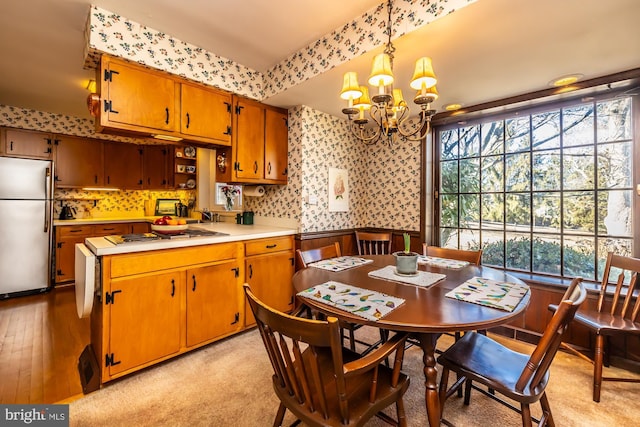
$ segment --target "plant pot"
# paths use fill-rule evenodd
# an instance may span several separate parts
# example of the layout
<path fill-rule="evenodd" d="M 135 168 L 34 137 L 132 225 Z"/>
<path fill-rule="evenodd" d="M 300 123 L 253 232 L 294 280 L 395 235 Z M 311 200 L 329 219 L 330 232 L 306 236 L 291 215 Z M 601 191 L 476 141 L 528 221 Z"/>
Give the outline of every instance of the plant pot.
<path fill-rule="evenodd" d="M 417 262 L 419 254 L 414 252 L 409 252 L 400 251 L 392 253 L 396 260 L 396 269 L 398 274 L 415 274 L 417 271 Z"/>

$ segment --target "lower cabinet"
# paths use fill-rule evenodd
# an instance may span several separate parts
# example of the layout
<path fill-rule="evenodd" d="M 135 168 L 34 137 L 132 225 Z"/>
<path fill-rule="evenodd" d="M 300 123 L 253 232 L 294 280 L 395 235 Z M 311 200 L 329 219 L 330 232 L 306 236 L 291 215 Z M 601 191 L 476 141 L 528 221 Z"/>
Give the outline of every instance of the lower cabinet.
<path fill-rule="evenodd" d="M 234 260 L 221 264 L 193 269 L 188 269 L 186 273 L 187 280 L 186 289 L 186 346 L 191 347 L 240 330 L 242 325 L 238 308 L 239 300 L 237 271 L 239 271 L 238 262 Z"/>
<path fill-rule="evenodd" d="M 105 363 L 111 376 L 179 352 L 181 347 L 180 332 L 181 303 L 185 281 L 184 272 L 170 272 L 141 277 L 112 281 L 109 292 L 105 292 L 105 302 L 110 319 L 109 332 L 110 351 L 105 354 Z"/>
<path fill-rule="evenodd" d="M 293 237 L 282 237 L 278 238 L 270 238 L 251 241 L 245 243 L 245 280 L 250 286 L 254 294 L 268 305 L 280 311 L 289 312 L 294 309 L 294 293 L 292 283 L 295 265 L 293 247 Z M 245 300 L 245 326 L 251 326 L 255 324 L 255 319 L 248 304 Z"/>
<path fill-rule="evenodd" d="M 244 328 L 244 308 L 242 284 L 244 277 L 242 241 L 209 245 L 113 255 L 101 257 L 101 277 L 102 289 L 96 295 L 91 316 L 92 332 L 92 344 L 101 369 L 101 383 L 107 382 L 238 332 Z"/>
<path fill-rule="evenodd" d="M 75 281 L 75 244 L 84 242 L 87 237 L 94 237 L 134 233 L 142 233 L 150 231 L 150 225 L 145 222 L 139 223 L 115 223 L 88 225 L 64 225 L 55 227 L 55 275 L 54 280 L 56 285 Z"/>

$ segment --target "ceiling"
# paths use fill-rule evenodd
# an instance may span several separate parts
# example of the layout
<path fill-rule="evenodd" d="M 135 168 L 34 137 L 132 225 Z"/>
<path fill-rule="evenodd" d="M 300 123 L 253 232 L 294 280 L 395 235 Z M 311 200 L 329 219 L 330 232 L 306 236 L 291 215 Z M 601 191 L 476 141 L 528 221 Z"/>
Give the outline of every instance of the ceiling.
<path fill-rule="evenodd" d="M 0 19 L 0 104 L 87 118 L 85 85 L 94 72 L 83 69 L 84 32 L 90 3 L 261 72 L 267 70 L 302 48 L 380 4 L 382 0 L 345 1 L 341 0 L 244 0 L 239 2 L 202 0 L 10 0 L 3 3 Z M 432 57 L 441 96 L 431 107 L 441 111 L 444 105 L 455 102 L 468 106 L 548 88 L 551 80 L 567 74 L 580 73 L 589 79 L 640 67 L 640 1 L 634 0 L 479 0 L 394 41 L 396 49 L 394 74 L 407 99 L 412 93 L 408 86 L 415 59 L 424 55 Z M 371 57 L 382 51 L 382 47 L 265 100 L 269 104 L 287 107 L 303 104 L 340 117 L 344 103 L 338 96 L 345 71 L 357 71 L 362 83 L 370 71 Z"/>

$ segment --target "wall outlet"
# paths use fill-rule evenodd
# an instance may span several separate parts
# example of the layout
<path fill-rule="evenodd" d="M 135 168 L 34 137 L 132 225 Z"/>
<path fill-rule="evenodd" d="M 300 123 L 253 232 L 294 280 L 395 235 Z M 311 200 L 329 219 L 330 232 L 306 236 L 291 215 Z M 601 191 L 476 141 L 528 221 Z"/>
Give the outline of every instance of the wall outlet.
<path fill-rule="evenodd" d="M 317 205 L 318 203 L 318 197 L 315 195 L 308 195 L 307 198 L 307 203 L 310 205 Z"/>

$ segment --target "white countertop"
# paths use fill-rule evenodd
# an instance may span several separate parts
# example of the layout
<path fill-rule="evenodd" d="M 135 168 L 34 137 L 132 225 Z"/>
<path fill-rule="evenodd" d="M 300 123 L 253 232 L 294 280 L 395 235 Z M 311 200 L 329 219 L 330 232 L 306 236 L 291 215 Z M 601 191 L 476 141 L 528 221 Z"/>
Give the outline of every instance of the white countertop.
<path fill-rule="evenodd" d="M 197 229 L 215 231 L 228 234 L 227 236 L 207 236 L 172 239 L 163 239 L 144 242 L 129 242 L 117 245 L 110 242 L 103 237 L 92 237 L 85 240 L 86 245 L 96 256 L 121 254 L 154 250 L 177 248 L 220 243 L 249 240 L 262 238 L 286 236 L 296 234 L 298 230 L 291 228 L 286 228 L 267 225 L 240 225 L 229 223 L 216 222 L 218 223 L 202 223 L 189 225 L 189 229 Z"/>

